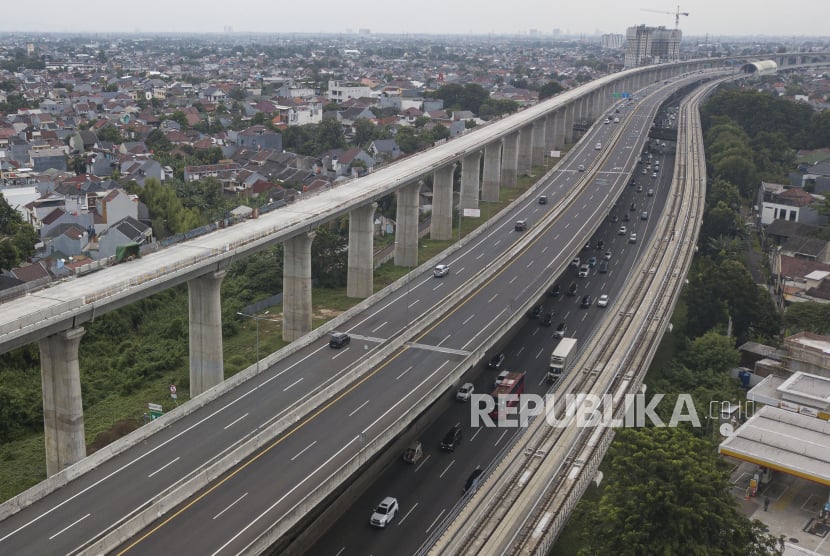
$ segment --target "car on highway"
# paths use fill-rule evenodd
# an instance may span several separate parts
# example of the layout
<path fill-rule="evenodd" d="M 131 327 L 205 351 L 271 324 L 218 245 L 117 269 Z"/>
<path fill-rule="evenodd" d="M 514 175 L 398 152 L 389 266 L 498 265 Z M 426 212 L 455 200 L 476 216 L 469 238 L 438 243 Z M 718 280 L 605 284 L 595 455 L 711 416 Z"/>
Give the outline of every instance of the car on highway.
<path fill-rule="evenodd" d="M 644 168 L 642 171 L 643 176 L 644 175 L 647 175 L 648 172 L 649 171 Z"/>
<path fill-rule="evenodd" d="M 474 385 L 468 382 L 461 385 L 458 389 L 456 393 L 456 400 L 461 401 L 469 401 L 470 398 L 474 391 Z"/>
<path fill-rule="evenodd" d="M 633 201 L 630 205 L 629 211 L 635 211 L 636 209 L 636 203 L 634 202 Z"/>
<path fill-rule="evenodd" d="M 640 217 L 641 220 L 647 220 L 649 215 L 648 211 L 642 211 Z"/>
<path fill-rule="evenodd" d="M 523 220 L 518 220 L 514 225 L 514 230 L 517 231 L 524 231 L 528 228 L 527 227 L 528 224 L 526 219 L 521 219 Z"/>
<path fill-rule="evenodd" d="M 612 258 L 612 254 L 611 250 L 607 250 L 603 255 L 603 259 L 607 261 L 611 259 Z"/>
<path fill-rule="evenodd" d="M 588 266 L 591 268 L 595 267 L 597 263 L 597 257 L 595 256 L 591 256 L 588 260 Z"/>
<path fill-rule="evenodd" d="M 499 369 L 505 361 L 505 353 L 496 353 L 491 359 L 488 363 L 487 367 L 491 369 Z"/>
<path fill-rule="evenodd" d="M 345 346 L 349 344 L 350 340 L 350 336 L 346 333 L 340 332 L 331 332 L 330 337 L 329 346 L 334 349 L 338 349 Z"/>
<path fill-rule="evenodd" d="M 590 295 L 586 295 L 582 297 L 582 299 L 580 305 L 583 308 L 588 308 L 592 305 L 593 301 L 592 297 Z"/>
<path fill-rule="evenodd" d="M 584 264 L 580 266 L 578 273 L 578 277 L 583 278 L 588 277 L 589 273 L 589 268 L 588 264 Z"/>
<path fill-rule="evenodd" d="M 643 188 L 642 185 L 638 185 L 636 189 L 636 192 L 639 193 L 643 192 Z"/>
<path fill-rule="evenodd" d="M 465 493 L 470 490 L 474 490 L 478 487 L 482 480 L 483 476 L 483 471 L 480 467 L 476 467 L 476 468 L 470 475 L 465 483 L 464 490 Z"/>
<path fill-rule="evenodd" d="M 623 222 L 627 222 L 630 221 L 630 217 L 628 213 L 626 211 L 623 215 L 622 220 Z"/>
<path fill-rule="evenodd" d="M 563 338 L 567 331 L 567 327 L 565 322 L 561 322 L 557 327 L 554 333 L 554 338 L 560 339 Z"/>
<path fill-rule="evenodd" d="M 649 188 L 647 191 L 647 196 L 651 197 L 652 196 L 654 195 L 654 190 L 653 188 Z"/>
<path fill-rule="evenodd" d="M 615 117 L 613 121 L 615 123 L 619 123 L 620 121 L 619 117 Z"/>
<path fill-rule="evenodd" d="M 528 315 L 531 319 L 537 319 L 541 318 L 541 317 L 544 312 L 544 307 L 541 303 L 533 306 Z"/>
<path fill-rule="evenodd" d="M 613 214 L 612 216 L 611 214 L 611 222 L 614 223 L 618 222 L 619 220 L 619 218 L 617 214 Z"/>
<path fill-rule="evenodd" d="M 398 511 L 398 503 L 396 499 L 392 497 L 385 497 L 377 506 L 371 516 L 370 520 L 370 524 L 376 527 L 385 528 L 392 520 Z"/>
<path fill-rule="evenodd" d="M 629 237 L 628 242 L 631 243 L 636 243 L 637 239 L 637 234 L 632 232 Z"/>
<path fill-rule="evenodd" d="M 608 118 L 607 117 L 604 121 L 604 125 L 605 123 L 606 125 L 611 123 L 611 120 Z"/>
<path fill-rule="evenodd" d="M 445 435 L 441 443 L 441 449 L 448 451 L 454 451 L 455 449 L 460 443 L 462 439 L 462 426 L 460 422 L 452 426 L 452 427 Z"/>
<path fill-rule="evenodd" d="M 434 267 L 433 272 L 433 277 L 441 277 L 445 276 L 449 273 L 450 269 L 448 265 L 443 264 L 439 264 Z"/>
<path fill-rule="evenodd" d="M 552 297 L 560 297 L 561 295 L 561 287 L 559 284 L 555 284 L 548 292 L 548 295 Z"/>
<path fill-rule="evenodd" d="M 600 150 L 602 149 L 602 145 L 601 142 L 597 142 L 595 146 L 595 150 Z"/>
<path fill-rule="evenodd" d="M 581 261 L 579 257 L 576 257 L 572 259 L 570 263 L 570 267 L 575 268 L 579 268 Z"/>
<path fill-rule="evenodd" d="M 653 172 L 652 174 L 652 178 L 657 178 L 657 174 L 658 176 L 657 172 Z"/>
<path fill-rule="evenodd" d="M 570 296 L 575 296 L 578 290 L 578 286 L 575 281 L 570 284 L 567 295 Z"/>
<path fill-rule="evenodd" d="M 553 313 L 551 312 L 546 312 L 540 320 L 540 324 L 541 326 L 550 327 L 552 324 Z"/>
<path fill-rule="evenodd" d="M 621 225 L 618 231 L 618 235 L 624 235 L 627 233 L 627 229 L 625 225 Z"/>
<path fill-rule="evenodd" d="M 585 169 L 585 165 L 581 164 L 579 164 L 577 170 L 580 172 L 584 172 L 586 168 Z"/>
<path fill-rule="evenodd" d="M 598 298 L 597 305 L 599 307 L 607 307 L 609 301 L 609 297 L 608 294 L 603 294 Z"/>
<path fill-rule="evenodd" d="M 602 240 L 597 240 L 595 245 L 597 250 L 602 250 L 604 247 L 604 241 Z"/>
<path fill-rule="evenodd" d="M 547 196 L 543 195 L 541 195 L 538 200 L 538 203 L 541 205 L 547 204 Z"/>
<path fill-rule="evenodd" d="M 506 380 L 509 374 L 509 371 L 505 370 L 500 372 L 494 380 L 494 388 L 500 386 L 504 380 Z"/>
<path fill-rule="evenodd" d="M 404 452 L 403 459 L 406 463 L 414 464 L 418 462 L 421 458 L 423 454 L 421 442 L 417 441 L 413 441 L 407 448 Z"/>
<path fill-rule="evenodd" d="M 600 262 L 600 264 L 598 268 L 598 272 L 603 274 L 608 272 L 609 266 L 608 260 L 604 260 Z"/>

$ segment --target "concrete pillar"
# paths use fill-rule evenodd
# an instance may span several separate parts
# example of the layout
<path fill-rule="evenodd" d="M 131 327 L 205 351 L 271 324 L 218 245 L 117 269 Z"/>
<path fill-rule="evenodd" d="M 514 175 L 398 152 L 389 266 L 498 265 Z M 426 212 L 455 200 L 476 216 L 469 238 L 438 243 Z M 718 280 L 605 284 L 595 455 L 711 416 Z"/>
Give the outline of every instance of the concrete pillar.
<path fill-rule="evenodd" d="M 460 205 L 461 209 L 469 208 L 473 209 L 477 209 L 479 205 L 480 171 L 481 157 L 481 151 L 476 151 L 463 157 L 462 161 L 461 178 Z"/>
<path fill-rule="evenodd" d="M 499 191 L 501 171 L 502 141 L 496 141 L 485 146 L 484 155 L 484 161 L 482 185 L 482 200 L 492 202 L 499 201 Z"/>
<path fill-rule="evenodd" d="M 573 125 L 576 118 L 577 103 L 572 100 L 565 108 L 565 120 L 563 124 L 564 130 L 562 148 L 568 143 L 573 143 L 575 135 Z"/>
<path fill-rule="evenodd" d="M 378 203 L 372 203 L 352 210 L 349 215 L 349 238 L 347 276 L 347 297 L 366 298 L 373 294 L 373 271 L 374 267 L 373 260 L 374 214 Z"/>
<path fill-rule="evenodd" d="M 533 122 L 532 129 L 531 166 L 540 166 L 544 165 L 546 125 L 546 118 L 539 118 Z"/>
<path fill-rule="evenodd" d="M 51 476 L 86 457 L 83 412 L 78 355 L 79 341 L 86 331 L 80 326 L 39 340 L 44 417 L 46 464 L 47 476 Z"/>
<path fill-rule="evenodd" d="M 532 161 L 531 157 L 532 151 L 532 124 L 525 126 L 519 130 L 518 164 L 517 169 L 518 175 L 530 176 L 532 169 Z"/>
<path fill-rule="evenodd" d="M 518 153 L 519 135 L 517 131 L 504 137 L 502 155 L 501 182 L 502 186 L 507 188 L 516 187 L 517 183 L 518 167 Z"/>
<path fill-rule="evenodd" d="M 418 219 L 420 182 L 414 182 L 397 190 L 397 213 L 396 242 L 394 260 L 396 266 L 416 267 L 418 263 Z"/>
<path fill-rule="evenodd" d="M 545 116 L 545 155 L 549 154 L 550 150 L 555 150 L 555 142 L 556 126 L 558 114 L 555 111 L 550 113 Z"/>
<path fill-rule="evenodd" d="M 189 334 L 190 396 L 195 397 L 224 380 L 220 285 L 226 272 L 222 270 L 204 275 L 188 281 L 189 313 Z"/>
<path fill-rule="evenodd" d="M 448 240 L 452 238 L 452 217 L 453 195 L 453 179 L 455 164 L 448 164 L 435 171 L 433 175 L 433 188 L 432 211 L 430 223 L 430 238 L 436 240 Z"/>
<path fill-rule="evenodd" d="M 300 234 L 289 239 L 284 242 L 283 271 L 283 340 L 291 342 L 311 331 L 312 327 L 311 258 L 311 247 L 314 236 L 314 232 Z"/>

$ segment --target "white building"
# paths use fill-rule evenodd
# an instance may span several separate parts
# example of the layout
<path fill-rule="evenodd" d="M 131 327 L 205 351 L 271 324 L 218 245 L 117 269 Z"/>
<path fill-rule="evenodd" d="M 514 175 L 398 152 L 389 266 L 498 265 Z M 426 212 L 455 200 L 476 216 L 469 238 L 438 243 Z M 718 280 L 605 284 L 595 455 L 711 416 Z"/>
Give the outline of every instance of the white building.
<path fill-rule="evenodd" d="M 634 27 L 628 27 L 626 33 L 626 48 L 624 65 L 628 68 L 647 65 L 677 61 L 679 57 L 679 48 L 682 36 L 682 32 L 678 29 L 671 30 L 661 26 L 656 28 L 641 25 Z"/>
<path fill-rule="evenodd" d="M 365 85 L 359 83 L 351 82 L 336 81 L 330 80 L 328 84 L 328 89 L 326 96 L 330 101 L 339 102 L 354 98 L 361 98 L 371 96 L 372 92 L 371 88 Z"/>

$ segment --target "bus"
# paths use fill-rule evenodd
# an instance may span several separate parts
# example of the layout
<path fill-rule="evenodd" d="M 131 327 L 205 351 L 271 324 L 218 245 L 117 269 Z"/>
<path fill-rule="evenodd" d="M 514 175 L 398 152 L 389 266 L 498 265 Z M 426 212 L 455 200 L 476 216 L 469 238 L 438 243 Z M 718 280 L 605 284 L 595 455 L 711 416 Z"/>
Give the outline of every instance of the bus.
<path fill-rule="evenodd" d="M 503 397 L 512 394 L 520 395 L 524 392 L 525 382 L 525 373 L 514 372 L 510 372 L 495 388 L 491 394 L 495 402 L 495 407 L 490 413 L 491 418 L 498 419 L 499 415 L 504 413 L 506 407 L 512 407 L 518 404 L 518 399 L 508 400 Z"/>

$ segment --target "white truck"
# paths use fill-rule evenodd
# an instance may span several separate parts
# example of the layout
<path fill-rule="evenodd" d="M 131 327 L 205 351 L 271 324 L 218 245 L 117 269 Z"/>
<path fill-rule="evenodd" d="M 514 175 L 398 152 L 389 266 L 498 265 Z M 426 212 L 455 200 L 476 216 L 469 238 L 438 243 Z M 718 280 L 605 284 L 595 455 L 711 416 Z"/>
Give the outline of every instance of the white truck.
<path fill-rule="evenodd" d="M 571 362 L 571 360 L 575 354 L 577 346 L 577 338 L 563 338 L 552 352 L 550 360 L 549 369 L 546 377 L 549 382 L 553 382 L 557 380 L 559 376 L 563 373 Z"/>

